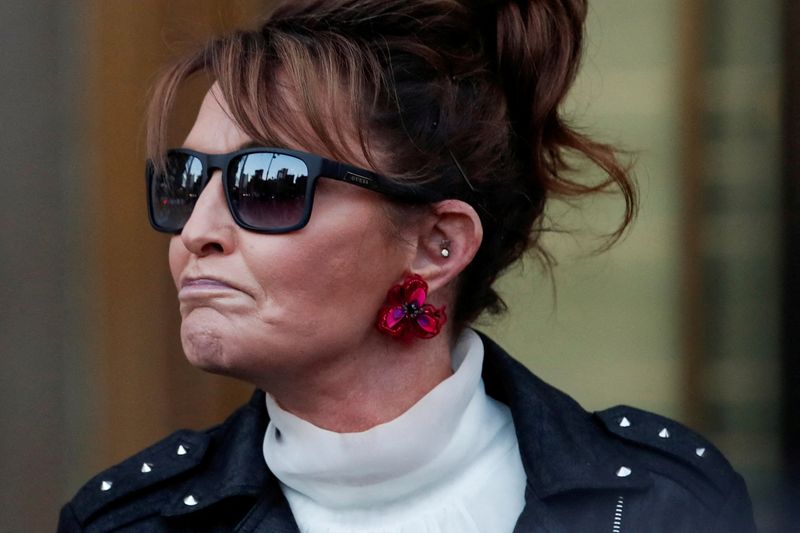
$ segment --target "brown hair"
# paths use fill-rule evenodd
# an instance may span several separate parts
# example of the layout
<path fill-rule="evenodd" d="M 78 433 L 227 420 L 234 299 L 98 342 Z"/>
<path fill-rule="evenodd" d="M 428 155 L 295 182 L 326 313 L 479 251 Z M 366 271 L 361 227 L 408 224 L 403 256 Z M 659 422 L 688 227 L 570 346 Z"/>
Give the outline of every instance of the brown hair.
<path fill-rule="evenodd" d="M 625 200 L 624 215 L 609 243 L 619 238 L 636 214 L 636 189 L 613 147 L 595 141 L 566 124 L 559 109 L 576 75 L 581 55 L 587 0 L 294 0 L 282 2 L 260 28 L 220 37 L 172 65 L 157 82 L 149 114 L 148 149 L 152 159 L 159 162 L 164 150 L 167 117 L 179 85 L 194 72 L 205 71 L 217 82 L 234 119 L 253 140 L 269 145 L 293 143 L 301 147 L 310 128 L 333 157 L 346 160 L 355 156 L 347 150 L 357 139 L 362 155 L 376 170 L 395 179 L 420 182 L 449 196 L 467 201 L 476 208 L 484 227 L 484 238 L 476 257 L 461 275 L 459 294 L 452 317 L 458 325 L 468 324 L 484 310 L 498 314 L 506 307 L 491 285 L 501 273 L 531 248 L 549 265 L 550 257 L 540 243 L 546 202 L 553 197 L 582 197 L 616 188 Z M 568 158 L 585 156 L 606 175 L 596 183 L 586 184 L 571 178 Z M 306 125 L 297 128 L 298 113 Z"/>

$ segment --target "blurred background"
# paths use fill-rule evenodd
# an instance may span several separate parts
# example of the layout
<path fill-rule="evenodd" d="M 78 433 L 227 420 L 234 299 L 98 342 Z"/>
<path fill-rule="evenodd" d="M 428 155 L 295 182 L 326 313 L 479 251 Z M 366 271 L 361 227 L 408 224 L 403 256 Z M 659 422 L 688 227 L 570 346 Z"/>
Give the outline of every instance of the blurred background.
<path fill-rule="evenodd" d="M 800 161 L 800 4 L 795 0 L 593 0 L 591 4 L 585 65 L 567 109 L 575 124 L 632 152 L 642 193 L 641 217 L 626 239 L 607 254 L 593 255 L 599 236 L 614 223 L 620 206 L 612 197 L 579 207 L 555 206 L 551 213 L 576 233 L 547 237 L 559 263 L 553 285 L 532 260 L 511 271 L 500 284 L 511 310 L 503 320 L 483 319 L 479 325 L 544 379 L 568 392 L 591 411 L 623 402 L 666 414 L 703 433 L 719 446 L 748 481 L 763 532 L 800 531 L 798 480 L 800 465 L 800 361 Z M 0 4 L 0 160 L 5 171 L 0 202 L 0 532 L 54 531 L 59 507 L 90 476 L 180 427 L 200 428 L 217 422 L 250 395 L 250 387 L 193 370 L 183 359 L 178 338 L 178 312 L 166 259 L 167 238 L 150 230 L 145 215 L 143 168 L 143 120 L 148 88 L 161 65 L 187 47 L 229 28 L 253 25 L 271 4 L 270 0 L 3 0 Z M 177 111 L 177 124 L 189 126 L 197 99 Z"/>

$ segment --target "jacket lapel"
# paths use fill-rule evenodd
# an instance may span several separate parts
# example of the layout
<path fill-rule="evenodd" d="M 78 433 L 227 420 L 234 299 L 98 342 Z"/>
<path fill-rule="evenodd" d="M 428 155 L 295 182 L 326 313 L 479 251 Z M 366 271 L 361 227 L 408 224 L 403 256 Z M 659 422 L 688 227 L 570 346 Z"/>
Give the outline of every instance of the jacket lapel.
<path fill-rule="evenodd" d="M 604 429 L 570 397 L 540 380 L 486 336 L 481 335 L 485 348 L 483 377 L 487 393 L 509 406 L 514 422 L 523 465 L 527 477 L 526 504 L 515 531 L 565 531 L 547 511 L 546 500 L 571 491 L 580 490 L 637 490 L 649 487 L 653 483 L 645 469 L 631 462 L 605 433 Z M 619 476 L 621 467 L 627 468 L 626 475 Z"/>

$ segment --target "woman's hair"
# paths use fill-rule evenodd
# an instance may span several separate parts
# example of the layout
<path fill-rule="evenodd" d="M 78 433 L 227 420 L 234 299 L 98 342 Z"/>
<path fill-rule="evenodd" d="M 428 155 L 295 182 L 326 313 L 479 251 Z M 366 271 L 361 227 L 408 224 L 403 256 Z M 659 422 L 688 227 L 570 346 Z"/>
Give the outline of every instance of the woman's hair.
<path fill-rule="evenodd" d="M 613 147 L 595 141 L 567 124 L 560 108 L 579 68 L 587 0 L 289 0 L 281 2 L 259 29 L 234 33 L 212 41 L 172 65 L 157 82 L 149 114 L 147 151 L 155 162 L 164 154 L 168 115 L 179 85 L 194 72 L 204 71 L 216 82 L 234 120 L 254 141 L 268 145 L 308 146 L 309 135 L 332 156 L 339 159 L 365 158 L 376 171 L 398 180 L 413 181 L 470 203 L 480 216 L 485 236 L 476 257 L 462 273 L 452 318 L 458 326 L 470 323 L 484 310 L 499 314 L 506 306 L 492 286 L 498 276 L 527 250 L 533 250 L 549 265 L 551 259 L 539 240 L 545 228 L 544 206 L 552 197 L 575 198 L 617 189 L 624 197 L 625 211 L 618 229 L 610 235 L 610 243 L 617 239 L 635 216 L 636 188 Z M 586 158 L 602 170 L 605 177 L 589 185 L 570 177 L 575 156 Z"/>

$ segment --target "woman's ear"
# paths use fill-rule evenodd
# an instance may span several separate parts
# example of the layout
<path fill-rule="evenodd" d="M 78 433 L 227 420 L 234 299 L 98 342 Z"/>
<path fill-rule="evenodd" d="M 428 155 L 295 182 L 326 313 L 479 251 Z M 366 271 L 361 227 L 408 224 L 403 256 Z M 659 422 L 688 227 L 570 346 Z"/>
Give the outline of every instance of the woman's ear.
<path fill-rule="evenodd" d="M 450 199 L 433 204 L 430 218 L 421 229 L 415 256 L 412 263 L 412 271 L 422 276 L 427 282 L 431 292 L 441 288 L 456 278 L 470 263 L 480 247 L 483 236 L 483 229 L 479 216 L 472 206 L 463 201 Z"/>

